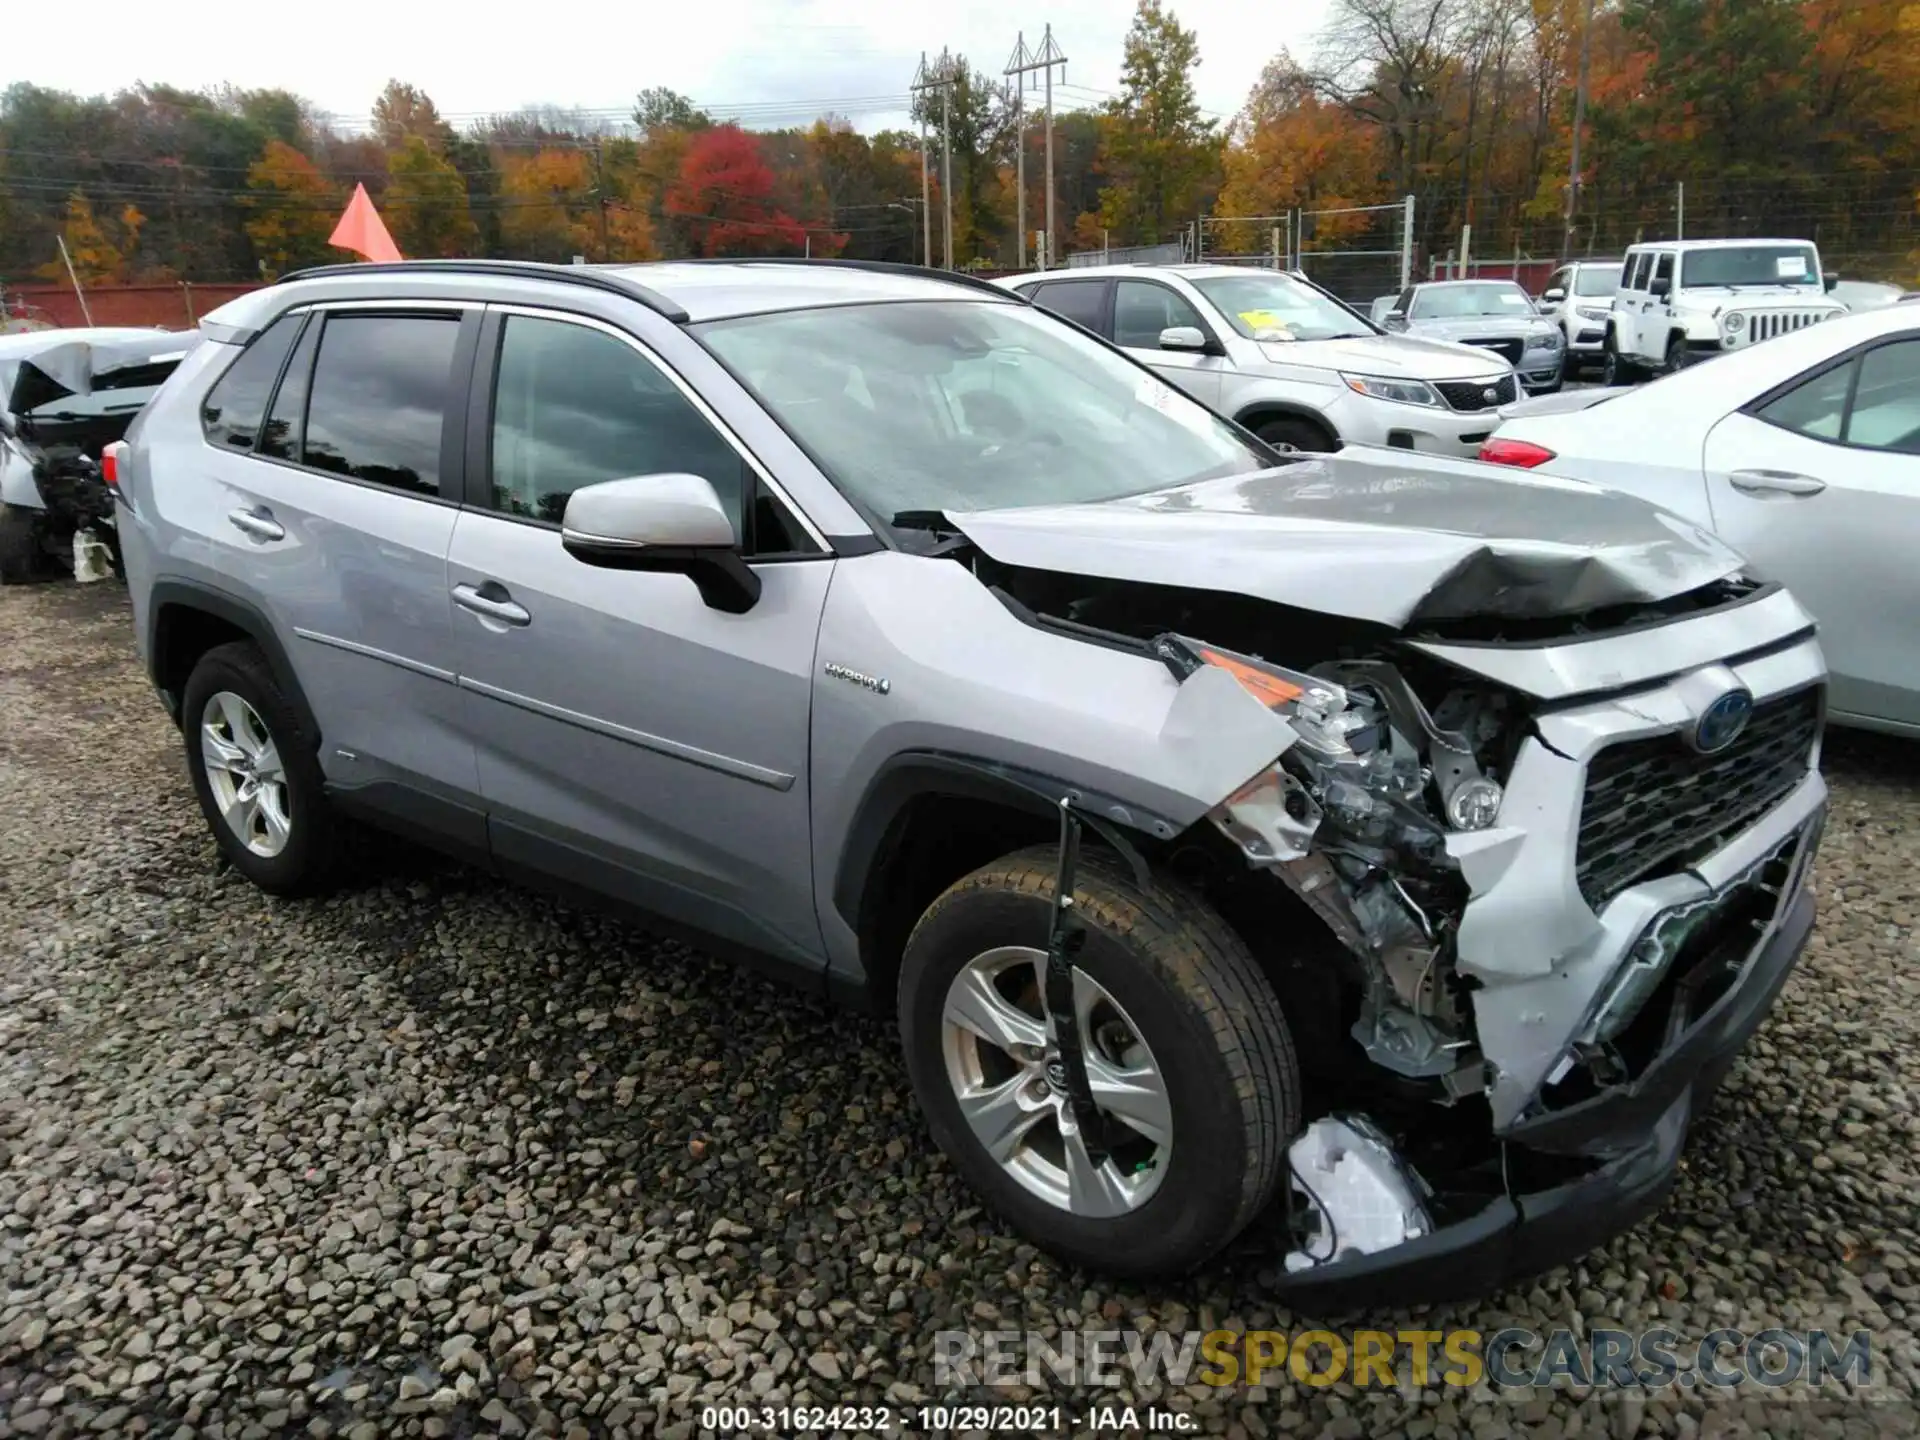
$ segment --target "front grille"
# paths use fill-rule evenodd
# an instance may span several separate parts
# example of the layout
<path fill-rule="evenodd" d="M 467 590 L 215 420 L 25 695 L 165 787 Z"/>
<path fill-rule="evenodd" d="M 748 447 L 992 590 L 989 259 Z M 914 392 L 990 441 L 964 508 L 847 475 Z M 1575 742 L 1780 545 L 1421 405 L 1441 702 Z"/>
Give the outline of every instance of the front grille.
<path fill-rule="evenodd" d="M 1616 743 L 1600 750 L 1589 764 L 1577 839 L 1576 873 L 1581 895 L 1596 911 L 1628 885 L 1654 877 L 1673 862 L 1692 859 L 1712 841 L 1741 829 L 1774 805 L 1807 774 L 1820 722 L 1821 691 L 1814 687 L 1757 705 L 1746 728 L 1728 749 L 1711 755 L 1698 754 L 1677 734 Z"/>
<path fill-rule="evenodd" d="M 1756 343 L 1818 323 L 1831 317 L 1828 311 L 1769 311 L 1749 314 L 1746 332 L 1750 343 Z"/>
<path fill-rule="evenodd" d="M 1516 381 L 1512 373 L 1504 376 L 1477 380 L 1433 382 L 1434 387 L 1454 410 L 1471 412 L 1485 410 L 1513 402 L 1516 397 Z"/>
<path fill-rule="evenodd" d="M 1518 364 L 1524 352 L 1524 340 L 1512 338 L 1467 339 L 1464 343 L 1498 353 L 1511 364 Z"/>

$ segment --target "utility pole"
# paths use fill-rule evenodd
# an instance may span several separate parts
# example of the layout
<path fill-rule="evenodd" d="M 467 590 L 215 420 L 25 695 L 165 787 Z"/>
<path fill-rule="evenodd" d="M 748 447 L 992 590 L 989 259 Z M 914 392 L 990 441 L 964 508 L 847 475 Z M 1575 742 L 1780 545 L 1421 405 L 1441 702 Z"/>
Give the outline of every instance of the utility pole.
<path fill-rule="evenodd" d="M 1018 34 L 1015 50 L 1002 73 L 1011 84 L 1016 142 L 1016 268 L 1026 270 L 1026 228 L 1025 135 L 1023 105 L 1023 94 L 1032 82 L 1028 77 L 1032 56 L 1025 44 L 1023 31 Z"/>
<path fill-rule="evenodd" d="M 1051 264 L 1057 248 L 1057 231 L 1055 219 L 1055 207 L 1052 85 L 1054 67 L 1061 67 L 1063 79 L 1067 59 L 1052 35 L 1050 23 L 1046 25 L 1039 51 L 1027 51 L 1023 39 L 1006 72 L 1009 76 L 1023 76 L 1036 72 L 1043 74 L 1046 124 L 1045 144 L 1046 240 L 1042 269 Z"/>
<path fill-rule="evenodd" d="M 940 90 L 942 98 L 941 123 L 943 150 L 943 239 L 945 268 L 953 269 L 951 135 L 951 90 L 957 79 L 954 60 L 945 48 L 935 66 L 929 67 L 924 51 L 911 88 L 917 96 L 935 89 Z M 926 192 L 926 174 L 923 118 L 923 200 Z M 930 265 L 931 233 L 929 213 L 927 236 Z"/>
<path fill-rule="evenodd" d="M 1574 118 L 1572 127 L 1570 163 L 1566 210 L 1560 259 L 1564 263 L 1572 258 L 1573 234 L 1579 194 L 1581 144 L 1589 80 L 1590 46 L 1594 0 L 1586 0 L 1583 15 Z"/>
<path fill-rule="evenodd" d="M 596 138 L 593 143 L 592 150 L 595 179 L 594 192 L 598 211 L 601 246 L 601 262 L 606 263 L 611 261 L 608 230 L 608 201 L 602 164 L 601 142 Z"/>

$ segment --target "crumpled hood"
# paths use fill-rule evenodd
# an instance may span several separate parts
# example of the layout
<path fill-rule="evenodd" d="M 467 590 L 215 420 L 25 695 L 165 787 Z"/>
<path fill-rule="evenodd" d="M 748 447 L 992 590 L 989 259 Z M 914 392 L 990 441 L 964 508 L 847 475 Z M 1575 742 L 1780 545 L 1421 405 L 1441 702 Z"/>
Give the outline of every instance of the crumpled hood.
<path fill-rule="evenodd" d="M 995 561 L 1027 568 L 1243 594 L 1288 606 L 1396 627 L 1481 616 L 1550 618 L 1612 605 L 1658 601 L 1741 571 L 1741 558 L 1701 528 L 1641 501 L 1577 481 L 1435 459 L 1411 463 L 1397 452 L 1358 448 L 1265 471 L 1098 503 L 948 513 L 971 543 Z"/>
<path fill-rule="evenodd" d="M 77 332 L 89 338 L 73 338 L 75 332 L 40 332 L 47 343 L 30 347 L 11 347 L 3 357 L 7 388 L 0 395 L 0 409 L 19 416 L 43 404 L 70 395 L 88 395 L 100 384 L 128 371 L 177 361 L 202 341 L 199 332 L 85 332 Z"/>

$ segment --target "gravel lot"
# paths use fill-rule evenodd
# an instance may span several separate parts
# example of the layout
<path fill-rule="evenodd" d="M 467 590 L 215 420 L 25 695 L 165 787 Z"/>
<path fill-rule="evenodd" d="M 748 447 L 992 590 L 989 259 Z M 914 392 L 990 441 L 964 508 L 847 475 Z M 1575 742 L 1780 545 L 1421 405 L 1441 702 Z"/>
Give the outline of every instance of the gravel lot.
<path fill-rule="evenodd" d="M 125 594 L 112 584 L 0 591 L 0 1338 L 0 1434 L 690 1434 L 702 1400 L 908 1401 L 933 1394 L 931 1332 L 943 1328 L 1291 1326 L 1263 1293 L 1279 1257 L 1273 1225 L 1260 1225 L 1203 1276 L 1146 1291 L 1060 1268 L 982 1213 L 923 1137 L 888 1025 L 844 1015 L 685 950 L 432 860 L 382 853 L 372 881 L 323 903 L 274 902 L 216 867 L 172 731 L 133 659 Z M 1667 1325 L 1696 1338 L 1720 1326 L 1873 1329 L 1881 1404 L 1845 1396 L 1766 1406 L 1745 1396 L 1404 1393 L 1357 1396 L 1348 1388 L 1143 1395 L 1196 1411 L 1206 1431 L 1253 1435 L 1913 1434 L 1920 1257 L 1920 748 L 1840 736 L 1829 745 L 1837 801 L 1819 871 L 1822 917 L 1810 954 L 1694 1140 L 1679 1189 L 1655 1223 L 1537 1284 L 1425 1319 L 1425 1325 Z"/>

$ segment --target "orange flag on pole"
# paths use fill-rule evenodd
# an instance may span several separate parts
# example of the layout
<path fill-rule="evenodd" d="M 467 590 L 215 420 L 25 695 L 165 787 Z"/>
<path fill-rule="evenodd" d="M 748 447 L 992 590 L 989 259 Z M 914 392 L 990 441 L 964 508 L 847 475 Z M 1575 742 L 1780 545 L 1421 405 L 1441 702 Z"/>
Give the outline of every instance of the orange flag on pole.
<path fill-rule="evenodd" d="M 330 238 L 329 244 L 356 252 L 372 262 L 399 262 L 403 257 L 387 231 L 367 193 L 363 184 L 357 184 L 354 194 Z"/>

